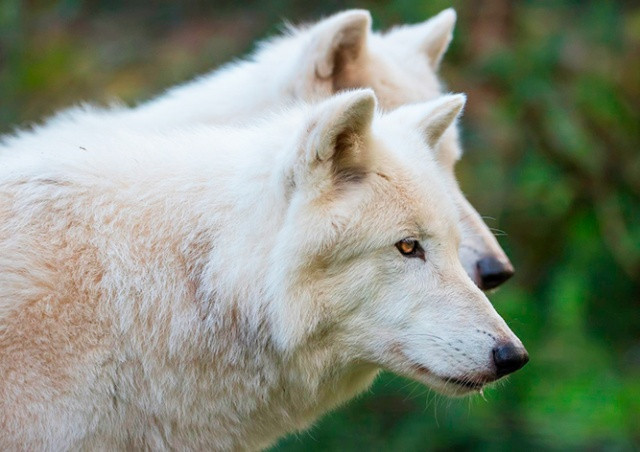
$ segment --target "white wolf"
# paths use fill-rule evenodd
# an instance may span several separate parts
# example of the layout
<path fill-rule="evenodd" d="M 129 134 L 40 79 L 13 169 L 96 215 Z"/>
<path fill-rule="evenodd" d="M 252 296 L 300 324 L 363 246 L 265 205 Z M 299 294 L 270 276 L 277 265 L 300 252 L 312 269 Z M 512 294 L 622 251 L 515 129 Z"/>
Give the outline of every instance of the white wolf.
<path fill-rule="evenodd" d="M 448 9 L 421 24 L 396 28 L 385 34 L 371 33 L 371 18 L 366 10 L 352 10 L 339 13 L 306 28 L 291 28 L 285 36 L 263 43 L 250 60 L 235 63 L 171 90 L 158 98 L 130 110 L 98 112 L 93 118 L 100 127 L 110 124 L 114 129 L 126 126 L 159 130 L 206 122 L 219 124 L 254 121 L 257 116 L 298 99 L 307 101 L 326 98 L 341 90 L 367 86 L 374 90 L 383 109 L 389 110 L 405 104 L 432 99 L 440 95 L 441 87 L 435 72 L 451 40 L 456 17 L 454 9 Z M 462 153 L 453 127 L 436 151 L 443 174 L 451 186 L 453 199 L 458 208 L 462 230 L 460 257 L 467 272 L 482 289 L 491 289 L 506 281 L 513 273 L 513 267 L 491 232 L 460 191 L 454 175 L 454 165 Z M 72 113 L 73 121 L 87 120 L 88 111 Z M 61 125 L 54 121 L 53 128 Z"/>
<path fill-rule="evenodd" d="M 307 427 L 316 417 L 368 387 L 381 367 L 408 376 L 447 394 L 466 394 L 522 366 L 527 360 L 526 350 L 466 274 L 458 259 L 459 231 L 449 185 L 429 154 L 462 107 L 464 98 L 458 95 L 400 108 L 389 114 L 375 116 L 375 97 L 369 89 L 343 93 L 315 106 L 301 106 L 246 129 L 199 127 L 162 133 L 70 129 L 0 156 L 0 446 L 3 450 L 130 449 L 236 450 L 264 448 L 284 433 Z M 74 139 L 87 150 L 78 151 Z"/>
<path fill-rule="evenodd" d="M 218 123 L 241 121 L 264 110 L 292 99 L 310 100 L 327 97 L 341 90 L 367 86 L 373 89 L 383 109 L 388 110 L 405 104 L 428 100 L 441 95 L 442 87 L 435 73 L 451 40 L 456 18 L 455 10 L 450 8 L 420 24 L 394 28 L 385 34 L 371 32 L 371 16 L 367 10 L 351 10 L 336 14 L 309 27 L 289 29 L 288 35 L 264 43 L 250 61 L 237 63 L 169 91 L 164 95 L 136 108 L 128 117 L 128 121 L 147 123 L 153 127 L 208 121 Z M 482 289 L 493 289 L 508 279 L 515 273 L 512 264 L 487 226 L 459 189 L 454 173 L 454 166 L 462 153 L 454 128 L 436 151 L 445 175 L 454 188 L 463 234 L 460 256 L 467 272 Z"/>

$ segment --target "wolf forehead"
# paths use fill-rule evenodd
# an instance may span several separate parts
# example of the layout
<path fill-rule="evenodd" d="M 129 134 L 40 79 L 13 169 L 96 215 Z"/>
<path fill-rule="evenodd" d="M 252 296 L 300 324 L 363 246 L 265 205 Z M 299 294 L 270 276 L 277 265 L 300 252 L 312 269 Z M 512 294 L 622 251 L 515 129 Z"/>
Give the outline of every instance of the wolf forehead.
<path fill-rule="evenodd" d="M 314 242 L 312 255 L 331 257 L 335 259 L 352 257 L 388 247 L 405 238 L 430 239 L 455 243 L 459 242 L 459 228 L 455 211 L 441 173 L 437 170 L 435 162 L 423 145 L 413 144 L 424 151 L 424 159 L 409 158 L 401 148 L 412 142 L 405 129 L 404 139 L 404 143 L 395 141 L 391 133 L 384 133 L 384 140 L 375 136 L 369 142 L 365 151 L 371 155 L 368 165 L 358 178 L 344 181 L 339 191 L 329 192 L 313 200 L 301 209 L 295 220 L 299 227 L 298 231 L 306 235 L 302 240 Z"/>

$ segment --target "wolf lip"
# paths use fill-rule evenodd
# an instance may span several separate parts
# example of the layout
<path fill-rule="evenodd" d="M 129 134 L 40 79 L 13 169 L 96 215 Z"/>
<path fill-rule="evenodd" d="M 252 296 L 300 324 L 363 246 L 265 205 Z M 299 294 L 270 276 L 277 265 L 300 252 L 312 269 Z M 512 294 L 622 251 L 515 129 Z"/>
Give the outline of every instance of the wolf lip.
<path fill-rule="evenodd" d="M 483 381 L 463 379 L 454 377 L 445 377 L 437 375 L 424 366 L 413 363 L 412 368 L 420 373 L 433 376 L 437 378 L 446 383 L 452 383 L 459 387 L 471 390 L 481 390 L 488 381 Z"/>
<path fill-rule="evenodd" d="M 465 380 L 453 377 L 445 377 L 441 379 L 447 383 L 453 383 L 457 385 L 468 389 L 475 390 L 481 389 L 485 384 L 485 382 L 476 381 L 470 380 Z"/>

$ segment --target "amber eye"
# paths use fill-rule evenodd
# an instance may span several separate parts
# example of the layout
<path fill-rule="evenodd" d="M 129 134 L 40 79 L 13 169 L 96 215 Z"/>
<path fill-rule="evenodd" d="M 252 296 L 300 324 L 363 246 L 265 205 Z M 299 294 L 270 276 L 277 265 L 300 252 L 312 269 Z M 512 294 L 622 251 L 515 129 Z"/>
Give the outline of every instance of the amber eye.
<path fill-rule="evenodd" d="M 396 247 L 403 256 L 408 257 L 416 257 L 420 258 L 424 260 L 425 258 L 424 250 L 423 249 L 418 241 L 414 239 L 403 239 L 395 244 Z"/>

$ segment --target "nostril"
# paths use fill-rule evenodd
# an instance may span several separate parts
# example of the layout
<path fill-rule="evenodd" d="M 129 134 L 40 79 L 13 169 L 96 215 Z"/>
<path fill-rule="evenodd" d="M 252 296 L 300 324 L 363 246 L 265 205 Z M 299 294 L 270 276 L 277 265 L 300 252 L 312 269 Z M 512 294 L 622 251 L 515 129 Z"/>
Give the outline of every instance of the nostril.
<path fill-rule="evenodd" d="M 514 273 L 514 269 L 510 262 L 500 260 L 493 256 L 485 256 L 477 261 L 476 265 L 480 281 L 480 289 L 487 290 L 497 287 L 512 277 Z"/>
<path fill-rule="evenodd" d="M 529 360 L 528 352 L 522 346 L 518 346 L 512 343 L 507 343 L 499 345 L 493 349 L 493 357 L 496 368 L 497 376 L 501 377 L 516 371 L 524 366 Z"/>

